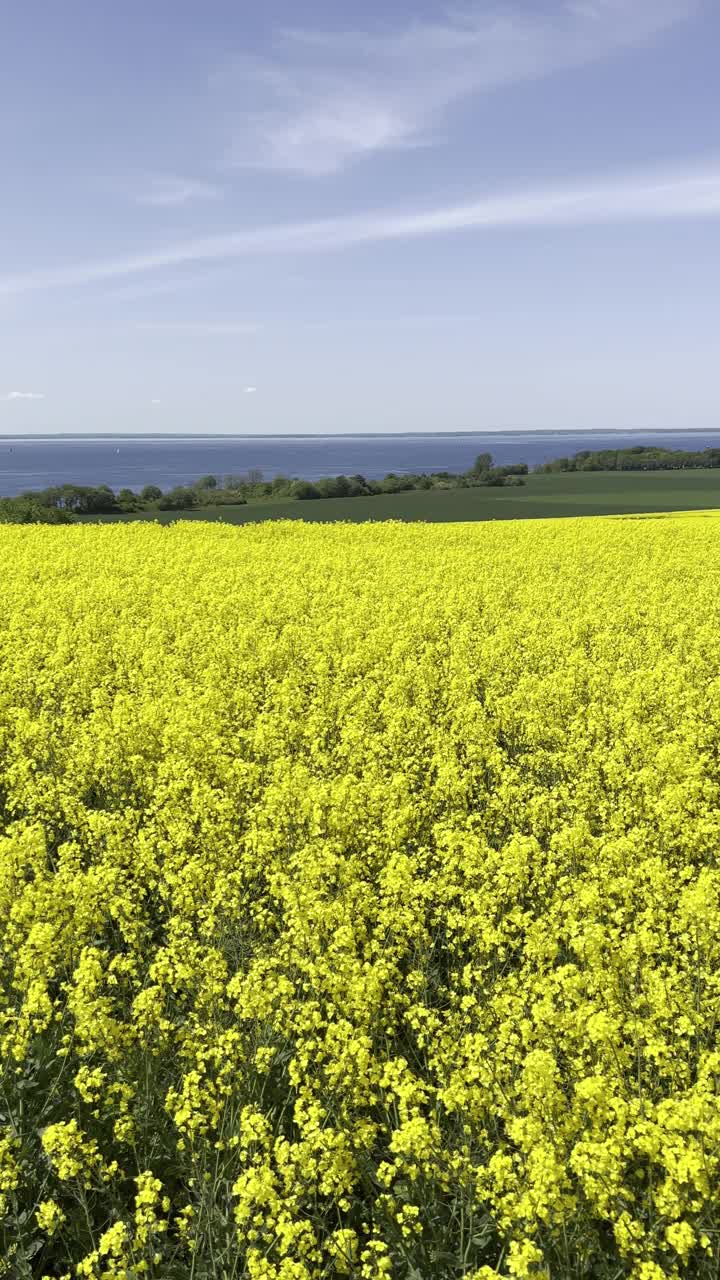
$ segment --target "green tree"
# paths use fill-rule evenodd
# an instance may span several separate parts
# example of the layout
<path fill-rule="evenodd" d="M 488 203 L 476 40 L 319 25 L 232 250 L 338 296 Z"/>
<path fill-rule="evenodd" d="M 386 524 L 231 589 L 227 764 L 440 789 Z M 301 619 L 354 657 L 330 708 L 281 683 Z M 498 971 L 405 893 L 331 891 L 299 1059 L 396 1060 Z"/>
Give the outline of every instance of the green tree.
<path fill-rule="evenodd" d="M 161 510 L 186 510 L 191 509 L 197 505 L 197 492 L 188 486 L 178 486 L 173 489 L 163 494 L 157 504 Z"/>
<path fill-rule="evenodd" d="M 307 500 L 320 498 L 322 496 L 319 491 L 317 486 L 310 482 L 301 480 L 295 480 L 291 487 L 291 496 L 298 500 Z"/>
<path fill-rule="evenodd" d="M 0 498 L 0 524 L 35 524 L 39 523 L 56 525 L 74 523 L 74 517 L 67 511 L 39 501 L 31 496 L 24 495 L 16 498 Z"/>
<path fill-rule="evenodd" d="M 34 496 L 37 501 L 79 515 L 99 514 L 116 512 L 119 508 L 113 490 L 104 484 L 96 487 L 66 484 L 48 489 Z"/>
<path fill-rule="evenodd" d="M 471 469 L 472 473 L 479 474 L 491 471 L 493 464 L 493 460 L 492 456 L 488 451 L 478 454 Z"/>

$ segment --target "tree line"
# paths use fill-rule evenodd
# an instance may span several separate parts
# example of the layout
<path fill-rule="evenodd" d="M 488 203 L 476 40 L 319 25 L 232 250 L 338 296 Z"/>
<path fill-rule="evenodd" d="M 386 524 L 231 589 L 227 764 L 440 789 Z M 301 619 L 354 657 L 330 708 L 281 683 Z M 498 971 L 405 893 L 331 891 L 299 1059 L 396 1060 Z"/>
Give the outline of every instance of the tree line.
<path fill-rule="evenodd" d="M 720 467 L 720 449 L 708 448 L 699 451 L 675 450 L 653 446 L 634 446 L 626 449 L 606 449 L 595 451 L 586 450 L 580 451 L 569 457 L 562 457 L 536 467 L 536 472 L 547 473 L 587 471 L 617 471 L 703 469 Z"/>
<path fill-rule="evenodd" d="M 528 469 L 526 464 L 495 466 L 489 453 L 479 454 L 468 472 L 456 474 L 445 471 L 414 474 L 389 473 L 380 480 L 368 479 L 362 475 L 325 477 L 311 481 L 279 475 L 267 481 L 257 469 L 241 475 L 214 476 L 206 474 L 191 485 L 177 486 L 165 491 L 150 483 L 137 492 L 122 487 L 117 493 L 107 485 L 89 486 L 66 484 L 25 492 L 17 498 L 0 499 L 0 522 L 29 523 L 68 523 L 79 517 L 131 514 L 146 511 L 184 511 L 192 509 L 278 500 L 302 501 L 399 493 L 407 491 L 524 484 Z"/>
<path fill-rule="evenodd" d="M 152 511 L 178 511 L 282 500 L 301 501 L 393 494 L 413 490 L 442 490 L 484 486 L 517 486 L 525 484 L 529 469 L 526 463 L 496 466 L 490 453 L 480 453 L 466 472 L 390 473 L 378 481 L 359 474 L 327 477 L 312 481 L 280 474 L 268 481 L 258 469 L 240 475 L 205 475 L 192 484 L 176 486 L 166 491 L 150 483 L 138 491 L 122 487 L 117 493 L 107 485 L 87 486 L 67 484 L 23 492 L 18 498 L 0 498 L 0 523 L 71 523 L 74 519 L 102 515 L 123 515 Z M 594 471 L 645 471 L 720 468 L 720 448 L 691 451 L 641 445 L 623 449 L 584 450 L 534 467 L 535 473 L 560 473 Z"/>

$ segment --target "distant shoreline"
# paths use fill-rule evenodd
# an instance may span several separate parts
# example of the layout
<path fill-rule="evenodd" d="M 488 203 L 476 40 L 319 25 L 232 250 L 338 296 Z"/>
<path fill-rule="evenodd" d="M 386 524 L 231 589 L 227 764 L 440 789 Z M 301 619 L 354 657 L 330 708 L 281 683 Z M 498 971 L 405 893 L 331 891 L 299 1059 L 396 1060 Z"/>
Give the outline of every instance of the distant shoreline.
<path fill-rule="evenodd" d="M 85 441 L 102 440 L 184 440 L 201 441 L 222 440 L 305 440 L 379 439 L 450 438 L 546 436 L 621 436 L 694 435 L 706 436 L 720 434 L 720 425 L 716 428 L 681 428 L 634 429 L 606 428 L 584 429 L 509 429 L 501 430 L 402 432 L 264 433 L 175 433 L 171 432 L 97 433 L 0 433 L 0 441 L 16 441 L 31 442 L 71 440 Z"/>
<path fill-rule="evenodd" d="M 639 446 L 695 451 L 720 447 L 720 434 L 690 428 L 682 432 L 600 432 L 444 432 L 339 434 L 227 435 L 107 433 L 96 435 L 81 433 L 0 436 L 0 492 L 11 495 L 64 483 L 134 489 L 150 481 L 164 490 L 194 482 L 199 475 L 228 476 L 259 470 L 266 476 L 301 476 L 309 481 L 329 476 L 361 474 L 368 479 L 380 479 L 389 474 L 463 473 L 480 453 L 489 452 L 499 466 L 525 462 L 531 467 L 582 451 L 613 450 Z"/>

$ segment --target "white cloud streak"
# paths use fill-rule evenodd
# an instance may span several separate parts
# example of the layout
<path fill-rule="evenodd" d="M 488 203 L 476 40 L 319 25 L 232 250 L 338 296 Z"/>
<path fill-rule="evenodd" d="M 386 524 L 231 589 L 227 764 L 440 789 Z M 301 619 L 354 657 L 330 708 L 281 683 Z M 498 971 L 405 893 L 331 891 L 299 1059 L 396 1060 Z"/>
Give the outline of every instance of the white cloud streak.
<path fill-rule="evenodd" d="M 207 182 L 169 175 L 153 175 L 140 180 L 131 192 L 131 198 L 135 203 L 146 206 L 162 208 L 179 207 L 193 202 L 219 199 L 221 192 L 220 188 Z"/>
<path fill-rule="evenodd" d="M 44 393 L 40 393 L 28 391 L 19 391 L 15 390 L 8 393 L 2 398 L 7 402 L 12 401 L 35 401 L 45 399 Z"/>
<path fill-rule="evenodd" d="M 0 277 L 0 296 L 15 295 L 35 290 L 87 285 L 196 262 L 239 259 L 261 255 L 302 255 L 337 251 L 386 242 L 401 242 L 432 236 L 517 229 L 585 227 L 594 225 L 713 218 L 720 217 L 720 163 L 693 170 L 637 173 L 497 195 L 487 195 L 471 202 L 418 211 L 379 211 L 322 220 L 268 225 L 174 244 L 144 253 Z M 252 332 L 256 326 L 241 324 L 241 332 Z M 216 332 L 228 329 L 226 324 L 210 326 Z M 199 326 L 179 326 L 188 332 Z M 169 324 L 155 327 L 177 328 Z M 207 333 L 207 325 L 198 327 Z"/>
<path fill-rule="evenodd" d="M 254 386 L 246 386 L 243 392 L 247 395 L 251 395 L 256 394 L 258 388 Z"/>
<path fill-rule="evenodd" d="M 109 301 L 126 302 L 142 301 L 149 298 L 183 292 L 190 289 L 196 292 L 206 286 L 213 286 L 219 281 L 219 269 L 176 277 L 136 281 L 132 283 L 113 286 L 107 290 L 105 296 Z"/>
<path fill-rule="evenodd" d="M 202 337 L 234 337 L 251 336 L 258 333 L 260 327 L 256 322 L 233 321 L 177 321 L 143 322 L 138 326 L 142 331 Z"/>
<path fill-rule="evenodd" d="M 577 68 L 643 44 L 695 12 L 701 0 L 555 0 L 548 6 L 515 3 L 501 5 L 472 0 L 460 12 L 435 22 L 417 22 L 400 29 L 333 32 L 288 30 L 278 33 L 272 54 L 264 58 L 245 56 L 234 60 L 217 79 L 229 113 L 236 118 L 227 158 L 230 164 L 318 176 L 338 171 L 365 154 L 435 143 L 449 109 L 462 101 L 510 85 Z"/>

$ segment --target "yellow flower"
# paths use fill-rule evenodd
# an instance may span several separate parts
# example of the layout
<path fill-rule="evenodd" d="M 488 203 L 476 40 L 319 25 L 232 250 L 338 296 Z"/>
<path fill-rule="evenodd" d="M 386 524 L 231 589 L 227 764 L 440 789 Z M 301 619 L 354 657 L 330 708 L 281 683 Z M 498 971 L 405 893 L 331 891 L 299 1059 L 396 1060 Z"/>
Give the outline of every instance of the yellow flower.
<path fill-rule="evenodd" d="M 696 1242 L 696 1234 L 688 1222 L 678 1222 L 666 1227 L 665 1238 L 683 1262 L 687 1262 L 689 1254 Z"/>
<path fill-rule="evenodd" d="M 5 1065 L 0 1110 L 0 1205 L 7 1237 L 24 1245 L 41 1229 L 56 1270 L 100 1280 L 215 1270 L 237 1253 L 252 1280 L 317 1280 L 326 1273 L 371 1280 L 414 1273 L 446 1280 L 461 1267 L 475 1280 L 605 1271 L 647 1280 L 713 1273 L 720 1163 L 717 1014 L 720 997 L 720 786 L 717 767 L 720 652 L 720 518 L 689 516 L 436 525 L 271 523 L 237 529 L 205 524 L 1 528 L 0 642 L 0 1054 Z"/>
<path fill-rule="evenodd" d="M 51 1236 L 62 1226 L 66 1219 L 66 1215 L 59 1205 L 51 1198 L 40 1203 L 36 1212 L 36 1220 L 41 1230 Z"/>

